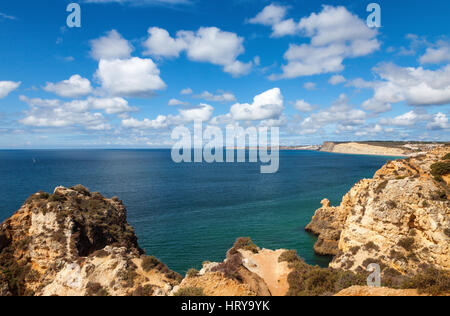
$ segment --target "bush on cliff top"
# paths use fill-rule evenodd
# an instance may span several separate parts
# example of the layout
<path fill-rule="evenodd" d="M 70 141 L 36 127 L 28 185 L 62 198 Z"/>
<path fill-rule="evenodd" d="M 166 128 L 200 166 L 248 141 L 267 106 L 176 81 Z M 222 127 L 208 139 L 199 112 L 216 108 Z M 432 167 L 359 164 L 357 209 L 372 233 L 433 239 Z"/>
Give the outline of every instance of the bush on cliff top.
<path fill-rule="evenodd" d="M 450 273 L 445 271 L 440 270 L 433 268 L 429 268 L 411 278 L 405 281 L 402 286 L 403 288 L 412 289 L 418 289 L 420 294 L 428 294 L 434 296 L 442 295 L 450 293 Z"/>
<path fill-rule="evenodd" d="M 250 238 L 239 238 L 235 243 L 232 249 L 230 249 L 229 254 L 232 255 L 238 253 L 238 250 L 243 250 L 250 251 L 254 253 L 258 253 L 259 251 L 259 249 L 253 242 Z"/>
<path fill-rule="evenodd" d="M 186 277 L 189 278 L 194 278 L 198 276 L 199 272 L 199 271 L 195 269 L 191 269 L 187 272 Z"/>
<path fill-rule="evenodd" d="M 74 186 L 69 189 L 76 191 L 81 194 L 87 196 L 91 196 L 90 190 L 85 187 L 79 184 L 79 185 Z"/>
<path fill-rule="evenodd" d="M 443 160 L 450 160 L 450 153 L 449 153 L 445 155 L 442 159 Z"/>
<path fill-rule="evenodd" d="M 365 285 L 366 281 L 366 275 L 357 275 L 351 272 L 341 271 L 310 266 L 305 263 L 302 259 L 298 257 L 295 251 L 287 251 L 281 255 L 279 259 L 280 262 L 289 262 L 289 267 L 293 270 L 288 276 L 288 282 L 290 287 L 287 296 L 330 296 L 335 294 L 346 288 L 356 285 Z"/>
<path fill-rule="evenodd" d="M 440 162 L 436 163 L 431 166 L 431 173 L 437 181 L 441 181 L 443 180 L 442 177 L 443 175 L 450 174 L 450 161 L 445 161 L 447 162 Z"/>
<path fill-rule="evenodd" d="M 148 272 L 153 269 L 157 267 L 160 263 L 160 261 L 156 258 L 153 256 L 146 256 L 142 261 L 141 268 L 146 272 Z"/>
<path fill-rule="evenodd" d="M 100 285 L 102 284 L 89 282 L 86 287 L 87 290 L 86 295 L 87 296 L 91 296 L 104 297 L 109 296 L 109 294 L 107 290 Z"/>

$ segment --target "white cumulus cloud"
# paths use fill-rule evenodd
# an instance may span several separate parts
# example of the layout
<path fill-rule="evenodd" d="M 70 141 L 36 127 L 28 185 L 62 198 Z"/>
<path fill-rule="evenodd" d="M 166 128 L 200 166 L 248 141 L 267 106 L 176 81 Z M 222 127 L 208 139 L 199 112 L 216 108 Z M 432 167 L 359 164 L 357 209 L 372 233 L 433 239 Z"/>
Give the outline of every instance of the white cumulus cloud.
<path fill-rule="evenodd" d="M 229 92 L 220 92 L 217 94 L 210 93 L 209 91 L 204 91 L 203 93 L 197 96 L 196 97 L 212 102 L 221 102 L 223 103 L 228 102 L 232 102 L 236 101 L 236 98 L 234 94 Z"/>
<path fill-rule="evenodd" d="M 346 82 L 346 80 L 344 76 L 340 75 L 336 75 L 332 76 L 329 80 L 329 83 L 332 85 L 336 85 Z"/>
<path fill-rule="evenodd" d="M 45 91 L 54 93 L 62 97 L 70 98 L 74 98 L 78 97 L 85 96 L 91 93 L 93 89 L 89 80 L 85 78 L 83 78 L 79 75 L 73 75 L 67 80 L 62 81 L 57 83 L 50 83 L 48 82 L 44 88 Z"/>
<path fill-rule="evenodd" d="M 291 44 L 284 56 L 288 63 L 282 67 L 283 73 L 280 75 L 272 75 L 270 78 L 274 80 L 282 78 L 292 78 L 344 71 L 343 61 L 347 58 L 353 58 L 365 56 L 379 49 L 380 44 L 377 38 L 378 32 L 368 27 L 364 21 L 341 6 L 337 7 L 325 5 L 320 13 L 313 13 L 308 17 L 304 17 L 297 24 L 292 20 L 281 20 L 272 25 L 274 29 L 274 35 L 282 36 L 292 34 L 296 34 L 310 38 L 310 44 Z M 279 29 L 277 33 L 277 24 Z"/>
<path fill-rule="evenodd" d="M 155 91 L 165 89 L 166 85 L 160 77 L 160 71 L 154 62 L 150 59 L 143 59 L 135 57 L 130 59 L 124 59 L 100 60 L 98 69 L 96 73 L 96 77 L 100 81 L 102 88 L 109 92 L 111 95 L 122 96 L 148 96 L 154 94 Z"/>
<path fill-rule="evenodd" d="M 445 62 L 450 62 L 450 42 L 440 41 L 435 46 L 437 47 L 431 47 L 427 48 L 426 53 L 420 58 L 420 62 L 423 64 L 437 64 Z"/>
<path fill-rule="evenodd" d="M 21 82 L 5 81 L 0 81 L 0 99 L 3 98 L 4 98 L 9 95 L 12 91 L 16 90 L 21 84 Z"/>
<path fill-rule="evenodd" d="M 379 113 L 387 111 L 391 109 L 391 104 L 405 102 L 412 106 L 422 106 L 443 105 L 450 104 L 450 65 L 434 70 L 428 70 L 421 67 L 416 68 L 412 67 L 401 67 L 390 63 L 378 66 L 374 70 L 382 80 L 370 83 L 358 81 L 353 85 L 365 88 L 372 88 L 374 91 L 374 96 L 370 99 L 364 102 L 363 108 Z"/>
<path fill-rule="evenodd" d="M 230 110 L 230 114 L 233 119 L 237 121 L 252 121 L 263 120 L 278 119 L 281 115 L 284 109 L 284 102 L 282 94 L 280 88 L 274 88 L 254 97 L 253 103 L 251 104 L 246 103 L 242 104 L 241 103 L 237 103 L 232 106 Z"/>
<path fill-rule="evenodd" d="M 236 59 L 245 51 L 243 44 L 244 39 L 236 34 L 231 32 L 226 32 L 214 27 L 202 27 L 195 32 L 191 31 L 178 31 L 174 39 L 166 30 L 156 27 L 149 28 L 149 37 L 143 44 L 146 49 L 145 54 L 157 57 L 178 57 L 181 52 L 185 52 L 188 58 L 193 61 L 210 63 L 216 65 L 222 66 L 224 71 L 234 76 L 240 76 L 249 73 L 253 65 L 253 62 L 244 63 Z"/>
<path fill-rule="evenodd" d="M 129 58 L 133 50 L 132 45 L 125 39 L 115 30 L 112 30 L 104 36 L 90 41 L 91 47 L 91 56 L 96 60 L 106 59 Z"/>

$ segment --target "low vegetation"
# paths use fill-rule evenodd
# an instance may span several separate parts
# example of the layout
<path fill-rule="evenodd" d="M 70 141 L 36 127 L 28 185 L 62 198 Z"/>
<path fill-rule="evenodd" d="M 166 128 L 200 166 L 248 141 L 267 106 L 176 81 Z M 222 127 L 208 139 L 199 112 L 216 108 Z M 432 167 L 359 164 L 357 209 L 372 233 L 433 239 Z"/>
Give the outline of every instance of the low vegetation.
<path fill-rule="evenodd" d="M 88 283 L 86 287 L 87 289 L 86 296 L 93 296 L 102 297 L 109 296 L 109 294 L 107 290 L 100 285 L 102 284 L 96 283 Z"/>
<path fill-rule="evenodd" d="M 158 271 L 159 273 L 163 274 L 169 279 L 179 282 L 183 279 L 181 275 L 171 270 L 164 264 L 156 258 L 153 256 L 143 256 L 142 262 L 141 265 L 142 269 L 146 272 L 149 272 L 154 269 Z"/>
<path fill-rule="evenodd" d="M 445 175 L 450 174 L 450 161 L 446 161 L 444 162 L 440 162 L 436 163 L 431 166 L 431 173 L 437 181 L 443 181 L 442 176 Z"/>
<path fill-rule="evenodd" d="M 153 295 L 155 290 L 153 285 L 146 285 L 142 286 L 138 286 L 134 292 L 133 292 L 132 296 L 139 297 L 148 297 Z"/>
<path fill-rule="evenodd" d="M 412 237 L 402 238 L 398 243 L 398 247 L 399 246 L 403 248 L 408 251 L 412 251 L 414 248 L 415 239 Z"/>
<path fill-rule="evenodd" d="M 242 266 L 243 261 L 242 260 L 242 256 L 240 253 L 236 253 L 232 255 L 228 255 L 227 260 L 212 269 L 212 272 L 218 272 L 223 273 L 225 277 L 241 282 L 243 281 L 240 272 L 240 270 Z"/>
<path fill-rule="evenodd" d="M 378 246 L 371 241 L 367 243 L 364 247 L 365 249 L 369 251 L 373 250 L 373 251 L 377 252 L 381 249 Z"/>
<path fill-rule="evenodd" d="M 367 276 L 365 275 L 359 275 L 349 272 L 341 271 L 310 266 L 305 263 L 303 259 L 299 258 L 295 251 L 287 251 L 280 256 L 280 262 L 284 261 L 289 263 L 289 267 L 293 270 L 288 276 L 289 290 L 287 294 L 289 296 L 331 296 L 345 289 L 354 285 L 365 285 Z"/>
<path fill-rule="evenodd" d="M 181 288 L 177 293 L 173 294 L 176 296 L 183 297 L 197 297 L 206 296 L 202 288 L 192 287 Z"/>
<path fill-rule="evenodd" d="M 279 262 L 289 262 L 289 267 L 293 270 L 288 277 L 289 289 L 288 296 L 329 296 L 334 295 L 347 288 L 354 286 L 366 286 L 369 272 L 362 270 L 357 274 L 348 271 L 336 270 L 310 266 L 304 262 L 304 260 L 298 257 L 296 251 L 287 251 L 280 256 Z M 369 259 L 362 265 L 366 266 L 371 263 L 376 263 L 380 264 L 382 272 L 382 286 L 397 289 L 417 289 L 420 294 L 426 294 L 434 296 L 444 295 L 450 293 L 450 273 L 430 267 L 423 268 L 416 276 L 406 276 L 394 269 L 389 267 L 375 259 Z M 408 240 L 407 245 L 411 244 Z"/>
<path fill-rule="evenodd" d="M 199 275 L 199 271 L 195 269 L 191 269 L 187 272 L 186 277 L 189 278 L 194 278 L 198 276 Z"/>
<path fill-rule="evenodd" d="M 157 268 L 157 266 L 161 263 L 158 259 L 153 256 L 145 256 L 142 261 L 141 268 L 146 272 L 152 271 L 150 270 Z"/>
<path fill-rule="evenodd" d="M 434 268 L 429 268 L 415 276 L 408 279 L 403 282 L 402 286 L 403 288 L 412 289 L 418 289 L 419 294 L 426 294 L 434 296 L 444 295 L 450 293 L 450 273 L 445 271 L 438 270 Z"/>
<path fill-rule="evenodd" d="M 232 249 L 230 249 L 229 254 L 232 255 L 236 254 L 239 250 L 243 250 L 250 251 L 254 253 L 258 253 L 259 251 L 259 249 L 253 242 L 250 238 L 239 238 L 235 243 Z"/>

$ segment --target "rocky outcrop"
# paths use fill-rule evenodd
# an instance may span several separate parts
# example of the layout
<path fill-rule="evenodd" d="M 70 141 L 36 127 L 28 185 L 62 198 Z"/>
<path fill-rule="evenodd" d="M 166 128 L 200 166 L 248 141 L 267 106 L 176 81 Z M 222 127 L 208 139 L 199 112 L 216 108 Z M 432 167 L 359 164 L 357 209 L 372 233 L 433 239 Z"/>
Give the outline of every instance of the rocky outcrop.
<path fill-rule="evenodd" d="M 264 249 L 260 249 L 252 243 L 249 238 L 239 238 L 232 249 L 228 251 L 226 260 L 220 263 L 216 262 L 205 262 L 202 269 L 199 272 L 189 273 L 179 286 L 174 289 L 173 294 L 186 289 L 190 289 L 194 288 L 201 289 L 205 295 L 210 296 L 285 296 L 290 288 L 287 279 L 292 270 L 288 266 L 287 262 L 280 262 L 279 258 L 287 250 L 279 250 L 275 251 Z"/>
<path fill-rule="evenodd" d="M 334 256 L 330 268 L 359 272 L 364 271 L 370 263 L 379 263 L 383 272 L 392 275 L 413 275 L 430 266 L 450 272 L 450 190 L 446 181 L 438 181 L 431 173 L 431 166 L 442 160 L 444 156 L 450 152 L 450 147 L 441 147 L 426 154 L 406 159 L 389 162 L 375 174 L 374 178 L 360 181 L 346 194 L 338 207 L 331 207 L 328 200 L 323 201 L 323 207 L 317 211 L 307 229 L 319 236 L 315 249 L 318 254 Z M 441 175 L 444 180 L 447 175 Z"/>
<path fill-rule="evenodd" d="M 316 254 L 324 256 L 331 255 L 338 255 L 338 245 L 345 218 L 345 213 L 341 212 L 341 208 L 335 207 L 331 207 L 329 199 L 324 199 L 321 203 L 323 207 L 316 211 L 316 212 L 311 223 L 306 226 L 306 231 L 319 236 L 317 241 L 314 246 L 314 250 Z"/>
<path fill-rule="evenodd" d="M 147 257 L 139 246 L 133 229 L 126 221 L 126 209 L 118 198 L 107 199 L 98 193 L 92 193 L 80 185 L 70 189 L 58 186 L 52 195 L 42 192 L 32 195 L 17 212 L 0 226 L 0 295 L 76 296 L 87 295 L 91 296 L 100 295 L 167 295 L 182 279 L 153 257 Z"/>

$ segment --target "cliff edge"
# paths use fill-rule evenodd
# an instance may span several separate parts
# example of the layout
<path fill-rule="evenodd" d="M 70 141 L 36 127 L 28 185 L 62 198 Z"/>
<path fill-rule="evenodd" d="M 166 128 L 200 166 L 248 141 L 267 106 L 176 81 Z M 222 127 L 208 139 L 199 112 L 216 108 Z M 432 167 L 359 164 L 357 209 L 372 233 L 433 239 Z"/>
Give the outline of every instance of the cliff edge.
<path fill-rule="evenodd" d="M 58 186 L 52 195 L 42 192 L 32 195 L 18 211 L 0 226 L 0 296 L 17 295 L 56 296 L 83 296 L 167 295 L 181 280 L 181 276 L 171 271 L 155 258 L 146 256 L 139 246 L 133 229 L 126 221 L 126 209 L 118 198 L 107 199 L 98 193 L 92 193 L 82 186 L 77 186 L 70 189 Z"/>
<path fill-rule="evenodd" d="M 322 208 L 318 209 L 306 230 L 318 235 L 318 240 L 314 247 L 317 254 L 324 255 L 334 255 L 330 268 L 358 272 L 365 271 L 368 265 L 375 263 L 379 264 L 383 274 L 394 280 L 398 277 L 408 275 L 417 275 L 430 268 L 446 271 L 450 271 L 450 161 L 450 146 L 435 149 L 428 153 L 407 159 L 389 162 L 376 173 L 373 179 L 361 180 L 346 194 L 338 207 L 332 207 L 327 199 L 322 202 Z"/>

